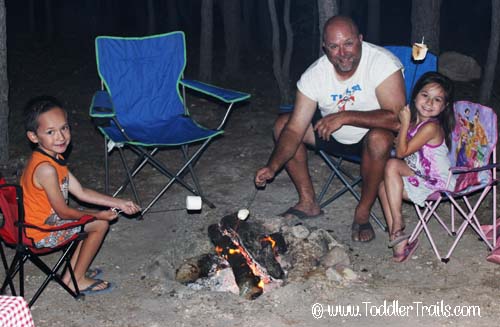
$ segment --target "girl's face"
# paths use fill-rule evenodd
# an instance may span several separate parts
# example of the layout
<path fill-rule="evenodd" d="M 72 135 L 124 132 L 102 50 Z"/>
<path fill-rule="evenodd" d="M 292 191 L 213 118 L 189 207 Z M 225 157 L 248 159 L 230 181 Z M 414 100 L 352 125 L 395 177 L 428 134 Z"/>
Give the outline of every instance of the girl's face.
<path fill-rule="evenodd" d="M 54 157 L 65 152 L 71 140 L 71 136 L 66 114 L 61 108 L 56 107 L 48 111 L 39 115 L 38 120 L 38 127 L 35 133 L 33 132 L 28 132 L 27 135 L 31 142 L 38 144 L 39 148 L 46 152 L 48 154 Z"/>
<path fill-rule="evenodd" d="M 443 89 L 439 84 L 435 83 L 429 83 L 423 87 L 417 95 L 414 101 L 417 112 L 418 120 L 420 121 L 424 121 L 430 118 L 437 117 L 446 107 L 446 100 L 445 93 Z"/>

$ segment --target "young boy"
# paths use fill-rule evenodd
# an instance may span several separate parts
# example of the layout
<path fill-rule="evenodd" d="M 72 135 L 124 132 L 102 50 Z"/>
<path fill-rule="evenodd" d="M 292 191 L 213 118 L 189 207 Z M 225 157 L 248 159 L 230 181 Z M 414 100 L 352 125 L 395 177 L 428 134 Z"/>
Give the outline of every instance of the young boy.
<path fill-rule="evenodd" d="M 71 262 L 80 291 L 85 294 L 100 293 L 111 290 L 111 283 L 98 279 L 87 272 L 90 265 L 102 243 L 109 226 L 109 222 L 117 217 L 117 213 L 112 210 L 105 210 L 101 211 L 82 209 L 75 209 L 68 206 L 68 192 L 83 202 L 119 209 L 128 214 L 135 214 L 140 210 L 139 206 L 131 201 L 111 197 L 83 187 L 75 177 L 70 172 L 62 155 L 67 149 L 71 140 L 71 135 L 66 112 L 55 98 L 44 96 L 31 100 L 26 107 L 25 116 L 25 127 L 28 139 L 36 146 L 25 168 L 21 180 L 24 196 L 25 218 L 27 222 L 41 227 L 59 225 L 78 219 L 85 215 L 92 215 L 97 219 L 85 225 L 84 229 L 88 234 L 87 238 L 80 242 L 73 255 Z M 80 230 L 80 226 L 70 230 L 50 232 L 45 232 L 33 229 L 27 229 L 27 236 L 33 239 L 36 247 L 52 247 L 69 238 Z M 72 289 L 69 271 L 63 277 L 63 281 Z"/>

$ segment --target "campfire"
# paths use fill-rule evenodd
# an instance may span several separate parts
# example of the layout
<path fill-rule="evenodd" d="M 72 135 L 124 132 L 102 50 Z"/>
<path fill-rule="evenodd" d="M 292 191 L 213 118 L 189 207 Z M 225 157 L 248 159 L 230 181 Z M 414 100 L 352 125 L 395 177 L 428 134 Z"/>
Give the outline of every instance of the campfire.
<path fill-rule="evenodd" d="M 208 236 L 213 245 L 213 252 L 185 259 L 183 264 L 175 270 L 175 280 L 185 285 L 190 289 L 223 292 L 231 292 L 247 299 L 255 299 L 264 293 L 287 283 L 300 282 L 312 279 L 346 285 L 357 280 L 357 275 L 350 268 L 350 259 L 345 247 L 334 239 L 330 231 L 299 224 L 288 225 L 289 221 L 285 219 L 257 220 L 245 221 L 238 219 L 237 213 L 223 217 L 218 223 L 208 226 Z M 152 266 L 157 267 L 163 259 L 157 258 Z"/>
<path fill-rule="evenodd" d="M 279 233 L 266 233 L 262 225 L 258 223 L 239 220 L 235 213 L 222 218 L 220 222 L 209 226 L 208 235 L 214 246 L 215 255 L 204 255 L 198 258 L 196 262 L 192 262 L 177 271 L 176 279 L 196 288 L 204 284 L 216 284 L 219 288 L 237 293 L 248 299 L 255 299 L 264 292 L 282 284 L 286 274 L 280 263 L 281 257 L 288 249 L 284 237 Z"/>

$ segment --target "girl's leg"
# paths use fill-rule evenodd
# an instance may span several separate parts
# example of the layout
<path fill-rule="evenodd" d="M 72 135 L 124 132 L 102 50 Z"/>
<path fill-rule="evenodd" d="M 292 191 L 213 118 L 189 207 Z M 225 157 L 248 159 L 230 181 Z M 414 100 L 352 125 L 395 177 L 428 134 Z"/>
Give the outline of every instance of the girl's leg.
<path fill-rule="evenodd" d="M 384 179 L 379 185 L 378 195 L 382 208 L 388 229 L 389 234 L 390 236 L 392 232 L 392 228 L 393 220 L 388 200 L 386 190 Z"/>
<path fill-rule="evenodd" d="M 85 274 L 100 247 L 109 227 L 109 223 L 104 220 L 97 220 L 87 224 L 86 223 L 84 230 L 88 233 L 87 238 L 80 242 L 72 257 L 71 262 L 80 291 L 95 283 L 95 280 L 85 277 Z M 68 271 L 62 280 L 71 287 L 70 276 Z M 95 286 L 95 289 L 102 289 L 108 286 L 104 283 Z"/>
<path fill-rule="evenodd" d="M 384 181 L 388 205 L 390 209 L 390 213 L 392 220 L 392 222 L 389 228 L 392 235 L 403 229 L 404 224 L 402 216 L 402 200 L 408 198 L 403 186 L 402 176 L 408 176 L 413 175 L 413 172 L 403 160 L 396 159 L 392 159 L 387 162 L 385 169 L 385 176 Z"/>

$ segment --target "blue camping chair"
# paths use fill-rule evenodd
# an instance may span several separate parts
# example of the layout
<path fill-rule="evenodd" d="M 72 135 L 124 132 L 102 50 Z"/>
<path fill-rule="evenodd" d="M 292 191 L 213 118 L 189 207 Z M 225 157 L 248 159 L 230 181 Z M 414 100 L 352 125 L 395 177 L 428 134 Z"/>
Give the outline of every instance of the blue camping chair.
<path fill-rule="evenodd" d="M 213 138 L 223 133 L 223 128 L 230 112 L 234 105 L 250 98 L 250 94 L 220 88 L 196 81 L 182 78 L 186 63 L 185 36 L 182 31 L 168 33 L 145 37 L 115 37 L 103 36 L 97 37 L 95 42 L 98 73 L 102 82 L 103 91 L 97 91 L 93 98 L 90 110 L 90 115 L 104 136 L 105 144 L 105 188 L 107 193 L 109 186 L 109 153 L 117 149 L 127 176 L 125 182 L 113 193 L 114 197 L 130 184 L 135 200 L 141 202 L 133 179 L 147 163 L 167 177 L 167 183 L 142 210 L 143 216 L 176 181 L 193 194 L 199 196 L 211 208 L 215 207 L 203 194 L 193 169 L 194 165 Z M 213 129 L 206 128 L 195 122 L 189 114 L 186 104 L 186 88 L 193 90 L 195 94 L 214 99 L 226 107 L 226 112 L 219 125 Z M 184 162 L 176 172 L 169 171 L 154 155 L 163 148 L 179 148 L 182 152 Z M 131 167 L 126 163 L 123 148 L 131 149 L 137 156 L 137 162 Z M 188 170 L 191 175 L 194 186 L 189 185 L 182 177 Z M 193 153 L 189 156 L 188 145 L 200 144 Z"/>
<path fill-rule="evenodd" d="M 341 165 L 346 161 L 359 165 L 361 164 L 361 156 L 341 156 L 321 150 L 317 152 L 323 159 L 331 171 L 317 198 L 321 208 L 323 208 L 347 192 L 351 193 L 358 202 L 360 201 L 360 193 L 354 188 L 362 182 L 362 176 L 352 174 Z M 423 61 L 414 61 L 412 58 L 412 48 L 407 46 L 386 46 L 386 48 L 399 58 L 404 67 L 404 75 L 406 91 L 406 99 L 410 98 L 413 86 L 420 76 L 427 71 L 435 71 L 437 68 L 437 57 L 429 52 Z M 335 178 L 339 179 L 344 186 L 324 200 L 331 185 Z M 386 230 L 386 225 L 377 216 L 372 210 L 369 216 L 378 224 L 381 229 Z M 293 111 L 293 106 L 288 105 L 280 106 L 280 112 L 283 113 Z"/>

